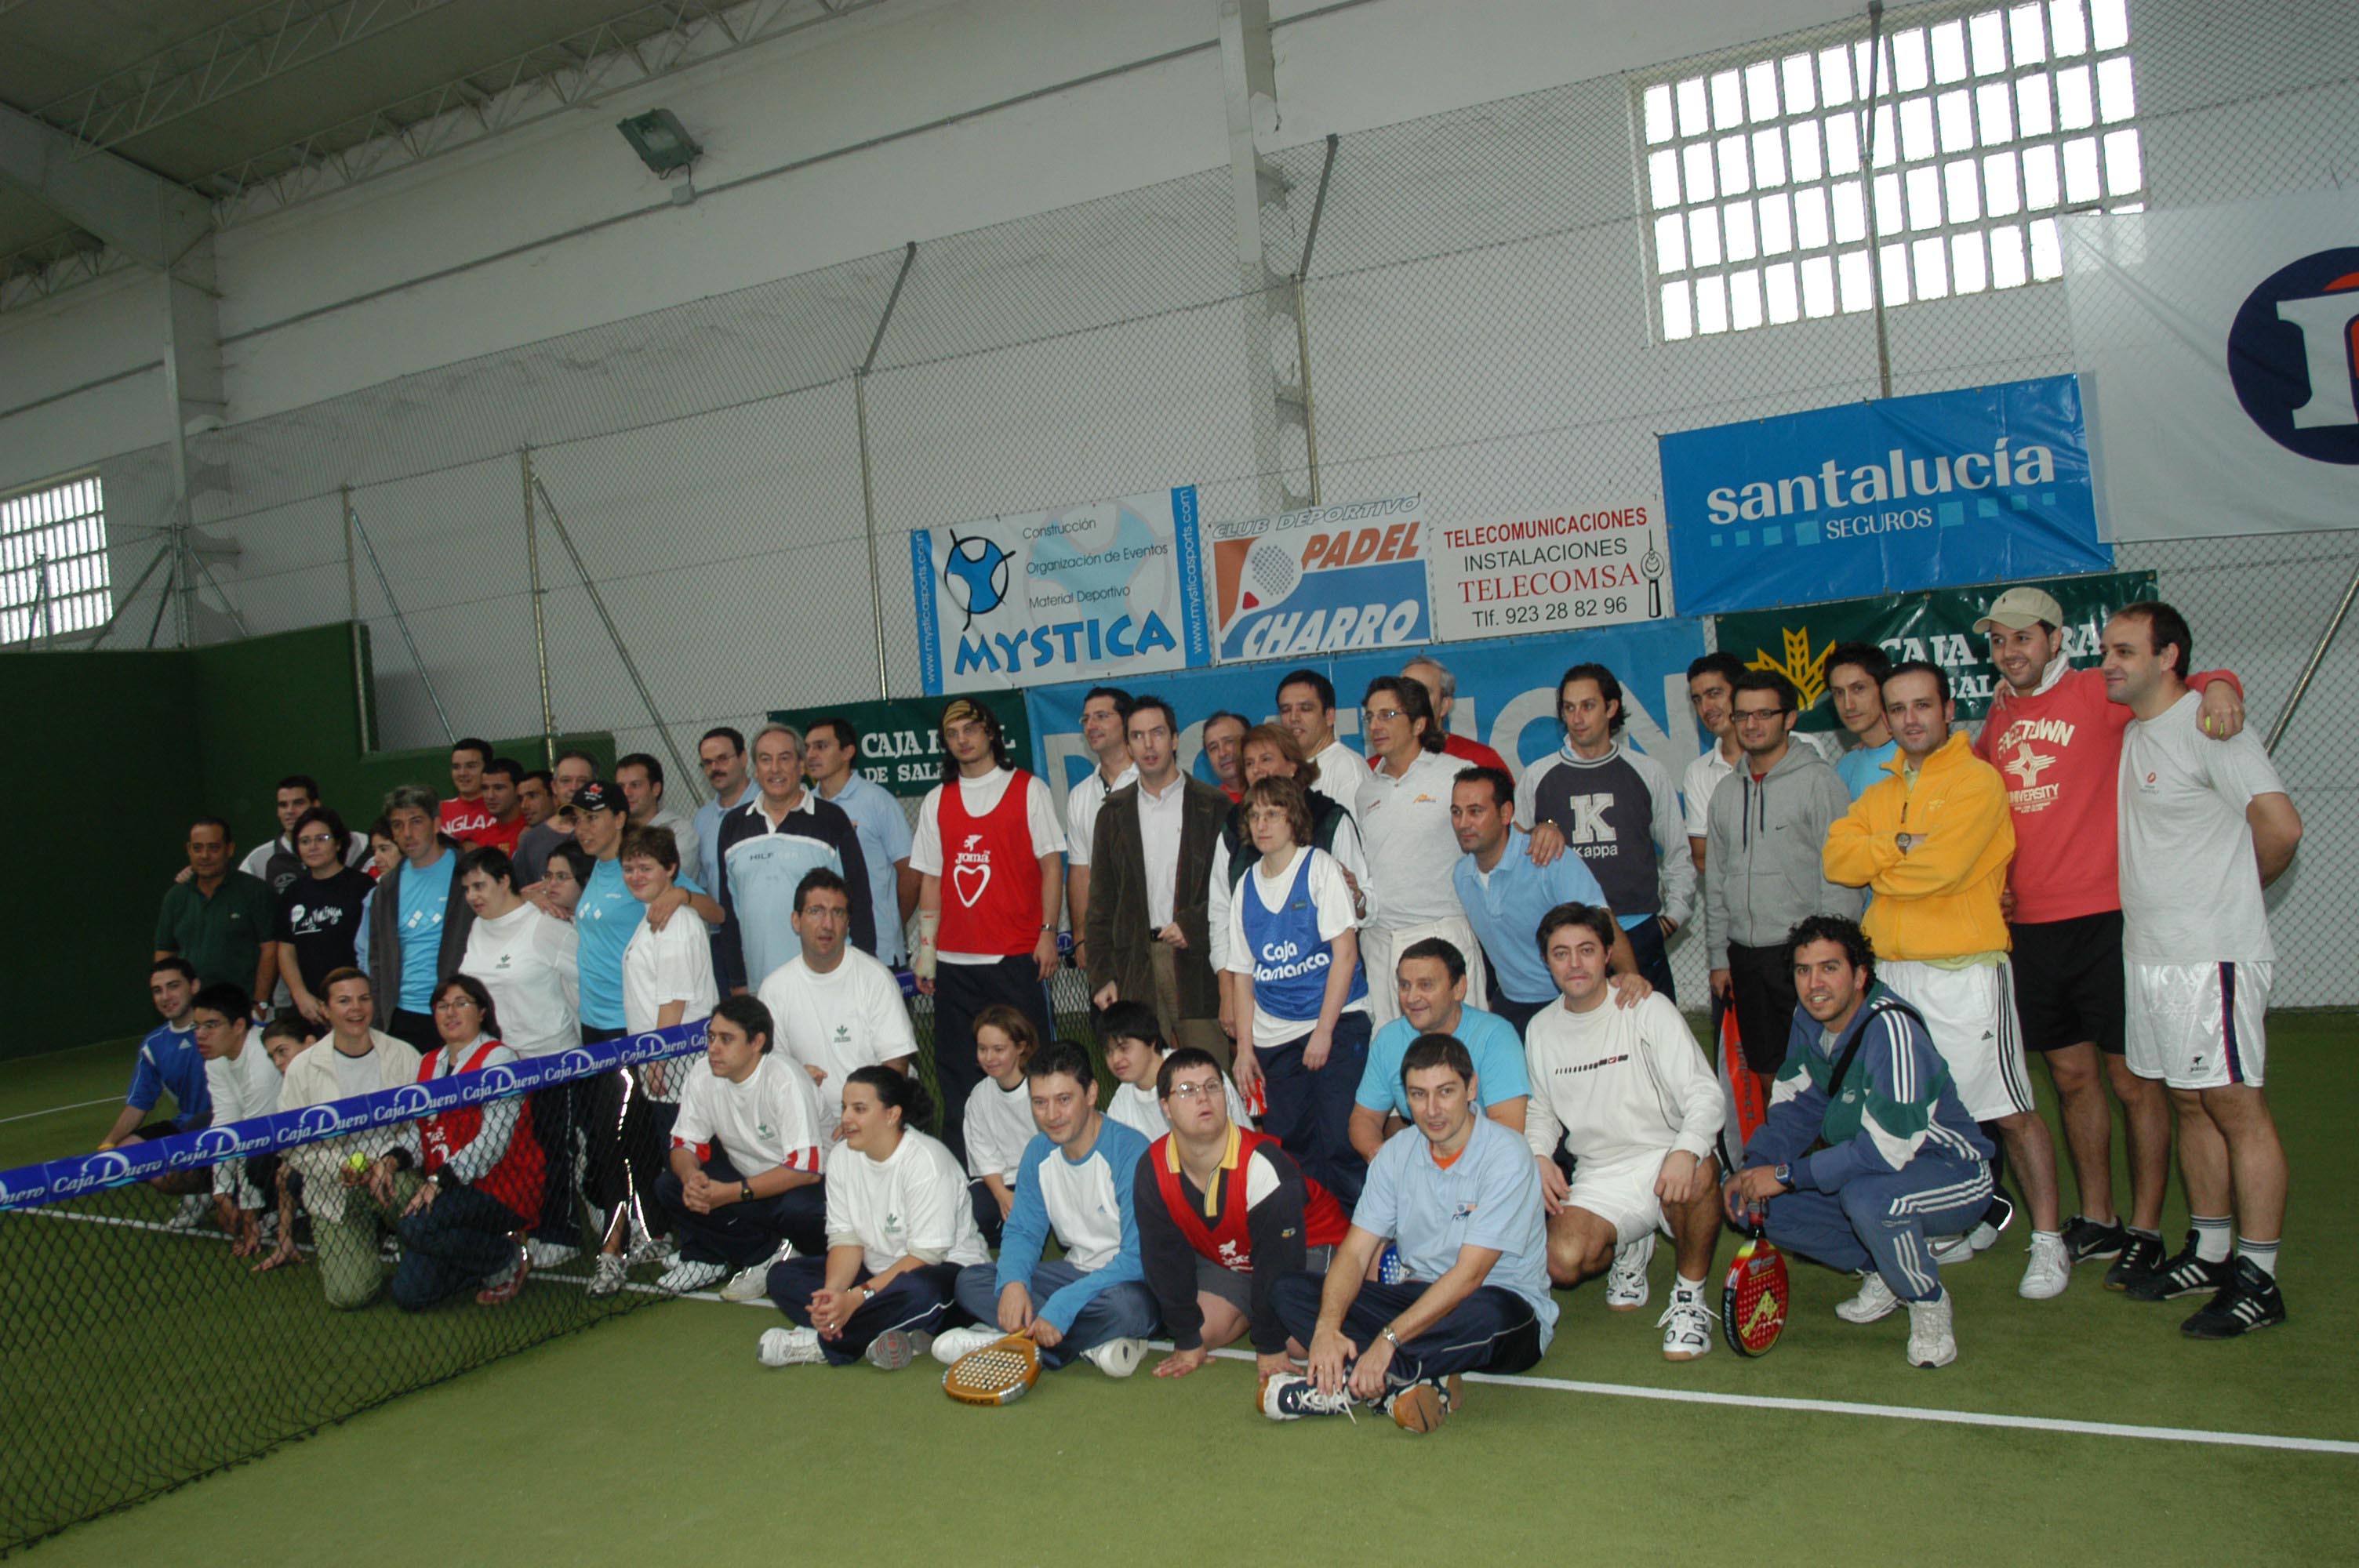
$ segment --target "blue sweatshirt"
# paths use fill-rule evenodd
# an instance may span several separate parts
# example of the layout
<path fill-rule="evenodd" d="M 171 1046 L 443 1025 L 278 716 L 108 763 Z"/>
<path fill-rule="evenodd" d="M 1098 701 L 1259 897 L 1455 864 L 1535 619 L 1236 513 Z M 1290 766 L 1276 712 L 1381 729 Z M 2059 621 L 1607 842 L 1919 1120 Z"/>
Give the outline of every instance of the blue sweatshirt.
<path fill-rule="evenodd" d="M 1079 1162 L 1069 1160 L 1045 1135 L 1035 1134 L 1019 1164 L 1013 1206 L 1006 1223 L 996 1278 L 999 1290 L 1016 1282 L 1029 1288 L 1052 1227 L 1072 1266 L 1084 1271 L 1079 1279 L 1034 1305 L 1036 1313 L 1067 1334 L 1080 1314 L 1099 1292 L 1124 1281 L 1146 1282 L 1133 1201 L 1134 1176 L 1150 1146 L 1144 1135 L 1125 1125 L 1104 1117 L 1090 1153 Z"/>
<path fill-rule="evenodd" d="M 1989 1160 L 1994 1150 L 1965 1109 L 1920 1018 L 1879 983 L 1874 986 L 1842 1035 L 1829 1041 L 1820 1024 L 1798 1006 L 1793 1020 L 1787 1059 L 1777 1077 L 1767 1119 L 1745 1147 L 1746 1168 L 1789 1162 L 1796 1189 L 1835 1193 L 1855 1177 L 1896 1173 L 1919 1158 L 1969 1165 Z M 1864 1040 L 1835 1098 L 1827 1081 L 1838 1059 L 1855 1034 Z M 1805 1152 L 1823 1136 L 1829 1146 L 1806 1156 Z"/>
<path fill-rule="evenodd" d="M 167 1022 L 145 1036 L 139 1049 L 125 1104 L 143 1114 L 152 1111 L 164 1093 L 169 1092 L 176 1103 L 175 1125 L 184 1132 L 206 1126 L 211 1119 L 210 1091 L 201 1054 L 195 1048 L 192 1031 L 176 1029 Z"/>

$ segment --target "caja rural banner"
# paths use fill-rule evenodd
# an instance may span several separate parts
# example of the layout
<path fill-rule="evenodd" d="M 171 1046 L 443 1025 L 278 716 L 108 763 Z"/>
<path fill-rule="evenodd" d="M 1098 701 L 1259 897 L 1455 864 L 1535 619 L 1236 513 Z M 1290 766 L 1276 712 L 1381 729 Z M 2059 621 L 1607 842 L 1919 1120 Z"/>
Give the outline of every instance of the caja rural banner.
<path fill-rule="evenodd" d="M 1985 716 L 2000 676 L 1988 658 L 1988 635 L 1972 629 L 1999 594 L 2013 586 L 2038 586 L 2055 597 L 2063 611 L 2066 654 L 2074 666 L 2088 667 L 2100 662 L 2102 627 L 2121 606 L 2157 598 L 2155 573 L 2147 571 L 2046 579 L 1833 602 L 1783 611 L 1727 615 L 1717 619 L 1718 647 L 1753 668 L 1777 671 L 1795 684 L 1805 709 L 1799 730 L 1840 732 L 1841 725 L 1826 696 L 1826 655 L 1841 643 L 1864 642 L 1882 646 L 1896 662 L 1922 658 L 1940 665 L 1950 677 L 1959 722 L 1978 721 Z"/>
<path fill-rule="evenodd" d="M 922 685 L 927 694 L 1081 678 L 1123 678 L 1209 663 L 1195 489 L 1186 486 L 1061 510 L 997 518 L 911 533 L 910 546 Z"/>
<path fill-rule="evenodd" d="M 1674 613 L 1660 503 L 1650 497 L 1592 506 L 1549 508 L 1473 522 L 1438 524 L 1428 549 L 1436 636 L 1448 640 L 1487 638 L 1667 618 Z"/>
<path fill-rule="evenodd" d="M 1307 665 L 1328 676 L 1337 690 L 1337 730 L 1357 748 L 1359 699 L 1371 678 L 1399 671 L 1408 658 L 1428 651 L 1440 656 L 1458 682 L 1451 729 L 1494 746 L 1517 773 L 1563 742 L 1556 714 L 1557 682 L 1564 668 L 1580 662 L 1603 662 L 1624 687 L 1626 739 L 1678 774 L 1701 750 L 1686 695 L 1685 670 L 1705 649 L 1701 622 L 1670 619 L 1552 637 L 1513 639 L 1444 648 L 1381 650 L 1330 659 L 1305 659 L 1176 674 L 1131 687 L 1171 702 L 1180 723 L 1182 762 L 1209 783 L 1212 776 L 1201 755 L 1201 725 L 1211 714 L 1223 709 L 1240 712 L 1256 723 L 1275 719 L 1277 681 L 1291 670 Z M 1030 688 L 1026 694 L 1033 737 L 1032 767 L 1050 784 L 1061 815 L 1065 792 L 1093 765 L 1081 737 L 1080 713 L 1087 682 Z"/>
<path fill-rule="evenodd" d="M 2346 188 L 2224 206 L 2065 219 L 2066 294 L 2107 536 L 2114 539 L 2165 539 L 2351 527 L 2359 493 L 2359 189 Z"/>
<path fill-rule="evenodd" d="M 837 717 L 852 724 L 859 735 L 858 773 L 897 796 L 919 799 L 941 780 L 940 714 L 951 697 L 853 702 L 804 708 L 770 709 L 766 717 L 806 732 L 820 719 Z M 1013 697 L 982 696 L 1003 727 L 1011 759 L 1020 760 L 1030 755 L 1030 736 L 1024 704 Z"/>
<path fill-rule="evenodd" d="M 1208 524 L 1204 532 L 1212 573 L 1215 653 L 1220 662 L 1310 658 L 1360 650 L 1424 643 L 1431 639 L 1426 563 L 1428 534 L 1421 500 L 1410 497 L 1302 510 L 1273 516 Z"/>
<path fill-rule="evenodd" d="M 1683 611 L 1702 614 L 1989 581 L 2112 569 L 2112 555 L 2098 535 L 2078 392 L 2070 376 L 1839 406 L 1661 437 L 1660 449 L 1671 557 Z"/>

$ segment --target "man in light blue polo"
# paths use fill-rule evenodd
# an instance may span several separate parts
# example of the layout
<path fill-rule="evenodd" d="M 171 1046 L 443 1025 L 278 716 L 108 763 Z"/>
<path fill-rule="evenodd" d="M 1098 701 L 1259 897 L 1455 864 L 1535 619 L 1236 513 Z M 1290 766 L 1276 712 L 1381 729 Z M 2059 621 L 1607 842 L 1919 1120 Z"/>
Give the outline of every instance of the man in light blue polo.
<path fill-rule="evenodd" d="M 1453 871 L 1459 900 L 1490 961 L 1500 989 L 1498 1012 L 1519 1038 L 1531 1019 L 1560 997 L 1535 940 L 1539 923 L 1548 911 L 1568 902 L 1603 906 L 1603 893 L 1581 857 L 1564 853 L 1544 867 L 1531 863 L 1528 836 L 1513 823 L 1515 783 L 1501 770 L 1477 766 L 1459 771 L 1453 784 L 1451 820 L 1462 853 Z M 1616 940 L 1610 959 L 1618 1006 L 1632 1006 L 1653 989 L 1641 974 L 1626 932 Z"/>
<path fill-rule="evenodd" d="M 1348 1128 L 1349 1141 L 1363 1159 L 1373 1160 L 1380 1148 L 1411 1119 L 1399 1069 L 1408 1049 L 1423 1034 L 1455 1037 L 1468 1049 L 1481 1087 L 1480 1109 L 1512 1132 L 1522 1132 L 1528 1091 L 1523 1044 L 1514 1025 L 1494 1014 L 1465 1005 L 1468 981 L 1464 955 L 1446 938 L 1428 937 L 1404 947 L 1395 964 L 1396 994 L 1401 1013 L 1372 1039 Z"/>
<path fill-rule="evenodd" d="M 916 905 L 920 877 L 909 868 L 913 839 L 909 818 L 898 798 L 858 771 L 860 738 L 852 721 L 832 716 L 814 722 L 807 732 L 804 768 L 819 797 L 843 809 L 858 831 L 869 883 L 875 945 L 872 954 L 890 968 L 907 965 L 906 925 Z"/>
<path fill-rule="evenodd" d="M 709 730 L 700 741 L 697 757 L 713 795 L 700 806 L 692 819 L 696 860 L 693 870 L 697 881 L 707 889 L 719 887 L 720 839 L 723 816 L 744 804 L 752 784 L 747 750 L 743 733 L 734 727 L 723 726 Z"/>

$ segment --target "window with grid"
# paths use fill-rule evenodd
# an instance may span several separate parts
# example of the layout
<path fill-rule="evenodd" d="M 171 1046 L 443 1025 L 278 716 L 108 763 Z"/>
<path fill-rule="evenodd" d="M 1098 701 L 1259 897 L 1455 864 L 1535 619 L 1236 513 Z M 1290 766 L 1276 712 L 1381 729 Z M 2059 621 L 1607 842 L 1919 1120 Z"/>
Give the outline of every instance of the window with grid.
<path fill-rule="evenodd" d="M 2024 286 L 2061 276 L 2057 214 L 2072 210 L 2137 211 L 2146 195 L 2125 0 L 2028 0 L 2024 5 L 1914 11 L 1887 25 L 1879 51 L 1864 38 L 1636 86 L 1661 336 L 1676 340 L 1873 308 L 1879 286 L 1886 306 Z"/>
<path fill-rule="evenodd" d="M 94 473 L 0 499 L 0 643 L 28 642 L 102 626 L 114 612 L 101 481 Z"/>

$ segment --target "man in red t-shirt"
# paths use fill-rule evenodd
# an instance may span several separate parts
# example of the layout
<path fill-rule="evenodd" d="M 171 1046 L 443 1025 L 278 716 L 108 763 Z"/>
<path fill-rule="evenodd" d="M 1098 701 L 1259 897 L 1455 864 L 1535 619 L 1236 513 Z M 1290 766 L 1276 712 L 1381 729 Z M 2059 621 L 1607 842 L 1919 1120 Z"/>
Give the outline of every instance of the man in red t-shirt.
<path fill-rule="evenodd" d="M 513 856 L 526 824 L 520 792 L 525 768 L 513 758 L 494 758 L 482 770 L 482 806 L 489 819 L 467 836 L 469 841 L 479 847 L 495 847 Z"/>
<path fill-rule="evenodd" d="M 1992 659 L 2003 677 L 1974 748 L 2006 780 L 2017 845 L 2006 897 L 2023 1042 L 2048 1061 L 2082 1207 L 2062 1232 L 2072 1262 L 2118 1256 L 2104 1282 L 2122 1289 L 2135 1265 L 2149 1268 L 2162 1258 L 2159 1226 L 2171 1144 L 2168 1101 L 2159 1083 L 2132 1075 L 2125 1066 L 2123 943 L 2116 816 L 2120 758 L 2130 709 L 2108 700 L 2101 670 L 2071 665 L 2060 603 L 2041 589 L 2023 587 L 2001 593 L 1974 628 L 1989 635 Z M 2203 732 L 2223 741 L 2242 727 L 2241 689 L 2231 674 L 2192 676 L 2189 685 L 2204 688 Z M 2126 1228 L 2116 1215 L 2111 1179 L 2110 1116 L 2103 1084 L 2108 1079 L 2124 1108 L 2133 1201 Z"/>
<path fill-rule="evenodd" d="M 1408 662 L 1400 674 L 1423 685 L 1432 700 L 1435 722 L 1442 727 L 1444 737 L 1443 753 L 1471 766 L 1489 767 L 1512 773 L 1505 762 L 1494 749 L 1449 729 L 1449 718 L 1454 707 L 1456 679 L 1447 667 L 1430 655 L 1421 654 Z"/>
<path fill-rule="evenodd" d="M 919 938 L 912 967 L 919 990 L 933 997 L 935 1024 L 930 1046 L 943 1104 L 943 1141 L 963 1161 L 962 1109 L 983 1074 L 976 1054 L 973 1020 L 991 1004 L 1012 1005 L 1032 1021 L 1042 1041 L 1057 1034 L 1043 985 L 1057 967 L 1065 842 L 1047 785 L 1029 773 L 1010 767 L 1003 730 L 994 713 L 980 701 L 961 697 L 948 704 L 940 729 L 944 780 L 923 798 L 908 863 L 921 876 L 918 903 Z"/>
<path fill-rule="evenodd" d="M 470 845 L 479 841 L 478 835 L 492 823 L 492 815 L 484 799 L 484 773 L 494 758 L 489 741 L 470 736 L 453 743 L 449 756 L 453 795 L 440 803 L 437 829 L 442 834 Z"/>

